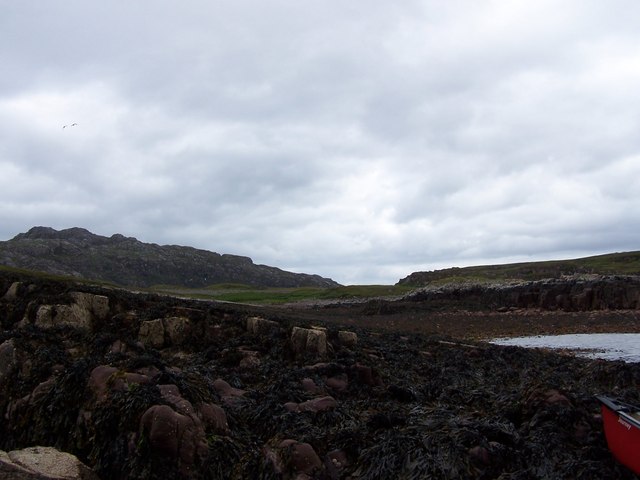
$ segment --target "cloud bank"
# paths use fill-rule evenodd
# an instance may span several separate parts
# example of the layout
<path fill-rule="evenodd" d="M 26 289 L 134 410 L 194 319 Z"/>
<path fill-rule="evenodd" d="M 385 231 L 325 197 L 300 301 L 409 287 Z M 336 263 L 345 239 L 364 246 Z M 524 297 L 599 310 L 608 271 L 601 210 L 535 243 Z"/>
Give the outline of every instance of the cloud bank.
<path fill-rule="evenodd" d="M 189 245 L 213 251 L 251 256 L 256 262 L 330 277 L 341 283 L 392 283 L 416 270 L 510 261 L 564 258 L 640 248 L 640 42 L 640 4 L 632 0 L 594 1 L 410 1 L 394 6 L 387 2 L 199 1 L 172 2 L 164 0 L 95 4 L 73 0 L 49 3 L 26 1 L 1 3 L 0 52 L 5 73 L 0 79 L 0 239 L 7 239 L 37 224 L 61 228 L 81 226 L 101 235 L 120 233 L 153 243 Z"/>

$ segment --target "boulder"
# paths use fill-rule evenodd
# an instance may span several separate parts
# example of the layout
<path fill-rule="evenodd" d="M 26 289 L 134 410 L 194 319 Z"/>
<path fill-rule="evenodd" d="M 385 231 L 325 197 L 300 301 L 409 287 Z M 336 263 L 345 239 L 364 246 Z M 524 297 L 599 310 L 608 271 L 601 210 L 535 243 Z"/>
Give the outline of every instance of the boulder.
<path fill-rule="evenodd" d="M 188 415 L 179 413 L 167 405 L 154 405 L 143 414 L 140 423 L 140 435 L 146 435 L 151 447 L 156 453 L 174 458 L 179 466 L 182 473 L 186 475 L 191 471 L 194 464 L 198 459 L 204 459 L 208 452 L 208 446 L 204 429 L 198 418 L 194 414 Z"/>
<path fill-rule="evenodd" d="M 267 335 L 280 330 L 280 326 L 278 322 L 267 320 L 263 318 L 254 316 L 247 318 L 247 331 L 252 334 L 261 335 Z"/>
<path fill-rule="evenodd" d="M 301 380 L 301 384 L 303 389 L 308 392 L 313 394 L 317 394 L 322 393 L 322 389 L 317 385 L 316 384 L 313 379 L 306 377 Z"/>
<path fill-rule="evenodd" d="M 221 398 L 224 403 L 229 404 L 234 404 L 242 398 L 246 392 L 243 390 L 232 387 L 230 384 L 222 379 L 218 378 L 213 382 L 213 386 L 216 391 Z"/>
<path fill-rule="evenodd" d="M 315 356 L 325 356 L 327 352 L 326 332 L 323 330 L 312 328 L 310 329 L 298 327 L 293 327 L 291 338 L 292 347 L 296 355 L 300 355 L 309 354 Z"/>
<path fill-rule="evenodd" d="M 185 317 L 171 317 L 163 319 L 164 330 L 167 335 L 168 339 L 172 346 L 178 346 L 183 344 L 188 339 L 190 332 L 190 320 Z"/>
<path fill-rule="evenodd" d="M 141 325 L 139 331 L 139 341 L 142 342 L 145 346 L 149 346 L 153 348 L 162 348 L 165 343 L 165 328 L 162 319 L 154 319 L 156 320 L 144 321 Z"/>
<path fill-rule="evenodd" d="M 94 368 L 90 374 L 87 386 L 93 393 L 98 402 L 106 399 L 111 391 L 123 391 L 129 388 L 131 385 L 148 383 L 150 380 L 149 376 L 138 373 L 123 372 L 115 367 L 105 365 L 101 365 Z"/>
<path fill-rule="evenodd" d="M 341 478 L 343 470 L 349 465 L 348 457 L 345 451 L 341 450 L 333 450 L 326 455 L 324 464 L 327 472 L 327 475 L 331 480 Z"/>
<path fill-rule="evenodd" d="M 0 344 L 0 388 L 2 388 L 4 381 L 13 371 L 16 365 L 17 359 L 15 344 L 13 339 L 9 339 Z"/>
<path fill-rule="evenodd" d="M 293 440 L 288 439 L 283 441 L 279 444 L 279 448 L 283 450 L 283 457 L 287 459 L 286 466 L 296 474 L 312 475 L 318 472 L 322 467 L 322 462 L 313 448 L 310 444 L 298 442 Z"/>
<path fill-rule="evenodd" d="M 83 330 L 90 330 L 92 326 L 91 312 L 76 304 L 71 305 L 41 305 L 36 312 L 36 316 L 35 325 L 41 328 L 51 328 L 59 326 L 69 326 Z"/>
<path fill-rule="evenodd" d="M 338 339 L 341 345 L 350 348 L 356 346 L 357 342 L 357 335 L 355 332 L 345 331 L 338 331 Z"/>
<path fill-rule="evenodd" d="M 43 447 L 37 446 L 20 450 L 16 450 L 8 452 L 0 451 L 0 478 L 8 480 L 99 480 L 98 476 L 72 454 L 60 451 L 52 447 Z"/>
<path fill-rule="evenodd" d="M 347 390 L 348 386 L 348 376 L 345 374 L 340 374 L 335 376 L 327 378 L 325 381 L 325 385 L 333 390 L 337 392 L 342 392 Z"/>
<path fill-rule="evenodd" d="M 206 430 L 212 430 L 215 434 L 228 435 L 230 432 L 229 426 L 226 414 L 223 408 L 217 405 L 210 403 L 202 403 L 197 406 L 198 414 Z"/>
<path fill-rule="evenodd" d="M 72 292 L 71 295 L 76 305 L 89 312 L 98 320 L 104 320 L 108 317 L 109 311 L 109 301 L 108 297 L 102 295 L 98 295 L 81 292 Z"/>
<path fill-rule="evenodd" d="M 18 296 L 18 291 L 22 284 L 21 282 L 13 282 L 9 288 L 5 293 L 2 298 L 4 300 L 10 301 L 15 300 Z"/>
<path fill-rule="evenodd" d="M 139 329 L 138 337 L 140 342 L 147 346 L 158 349 L 168 346 L 179 346 L 185 343 L 188 339 L 191 333 L 191 323 L 189 319 L 185 317 L 170 317 L 166 318 L 161 318 L 142 322 Z"/>
<path fill-rule="evenodd" d="M 103 320 L 108 316 L 109 310 L 109 305 L 108 298 L 104 296 L 78 292 L 72 292 L 73 303 L 68 305 L 64 304 L 50 305 L 40 305 L 36 312 L 35 325 L 41 328 L 51 328 L 61 326 L 69 326 L 83 330 L 91 330 L 95 320 Z M 26 315 L 21 324 L 23 326 L 29 323 L 28 319 Z"/>

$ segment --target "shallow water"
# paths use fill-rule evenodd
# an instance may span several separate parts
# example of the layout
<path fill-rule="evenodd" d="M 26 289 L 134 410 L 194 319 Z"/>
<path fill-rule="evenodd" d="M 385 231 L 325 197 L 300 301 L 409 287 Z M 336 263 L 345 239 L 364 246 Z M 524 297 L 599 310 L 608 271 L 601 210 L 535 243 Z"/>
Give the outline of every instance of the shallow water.
<path fill-rule="evenodd" d="M 599 358 L 609 360 L 622 360 L 626 362 L 640 362 L 640 334 L 621 333 L 619 334 L 576 334 L 503 338 L 493 339 L 491 343 L 502 345 L 509 345 L 529 347 L 576 350 L 576 355 L 592 358 Z"/>

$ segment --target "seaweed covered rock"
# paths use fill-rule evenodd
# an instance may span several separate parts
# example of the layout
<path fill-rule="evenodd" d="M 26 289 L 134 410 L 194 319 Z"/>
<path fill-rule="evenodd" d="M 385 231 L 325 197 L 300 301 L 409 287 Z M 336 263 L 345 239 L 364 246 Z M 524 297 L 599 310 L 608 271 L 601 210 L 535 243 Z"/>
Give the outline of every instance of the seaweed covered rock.
<path fill-rule="evenodd" d="M 166 405 L 155 405 L 147 410 L 143 415 L 140 422 L 140 435 L 147 436 L 152 449 L 177 460 L 181 472 L 188 475 L 198 458 L 204 459 L 208 451 L 208 447 L 203 426 L 194 413 L 181 413 Z M 179 409 L 184 412 L 185 408 Z"/>
<path fill-rule="evenodd" d="M 34 445 L 49 445 L 74 455 L 101 478 L 153 479 L 168 478 L 213 480 L 255 478 L 269 479 L 426 478 L 461 479 L 518 478 L 579 478 L 589 480 L 633 480 L 635 476 L 615 461 L 606 446 L 595 393 L 613 392 L 629 403 L 640 403 L 640 365 L 580 358 L 451 338 L 444 335 L 371 331 L 345 319 L 344 326 L 322 322 L 323 309 L 304 311 L 231 305 L 117 291 L 90 290 L 92 295 L 109 297 L 109 312 L 103 320 L 91 309 L 91 331 L 63 324 L 45 328 L 34 323 L 40 306 L 80 305 L 69 293 L 79 288 L 12 277 L 2 283 L 4 291 L 15 281 L 23 282 L 14 301 L 0 300 L 4 330 L 0 332 L 0 450 L 15 451 Z M 455 321 L 470 325 L 477 317 L 456 316 Z M 30 320 L 28 325 L 16 326 L 24 316 Z"/>

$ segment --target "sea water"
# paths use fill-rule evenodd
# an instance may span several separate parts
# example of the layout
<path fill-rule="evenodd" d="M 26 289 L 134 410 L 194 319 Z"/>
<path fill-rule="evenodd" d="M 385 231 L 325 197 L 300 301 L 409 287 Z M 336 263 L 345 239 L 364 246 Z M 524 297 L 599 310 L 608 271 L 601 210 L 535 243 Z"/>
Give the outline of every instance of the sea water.
<path fill-rule="evenodd" d="M 624 333 L 616 333 L 614 334 L 573 334 L 542 336 L 502 338 L 494 339 L 491 343 L 502 345 L 510 345 L 526 347 L 549 348 L 556 349 L 575 350 L 576 355 L 592 358 L 599 358 L 609 360 L 622 360 L 626 362 L 640 362 L 640 334 Z"/>

